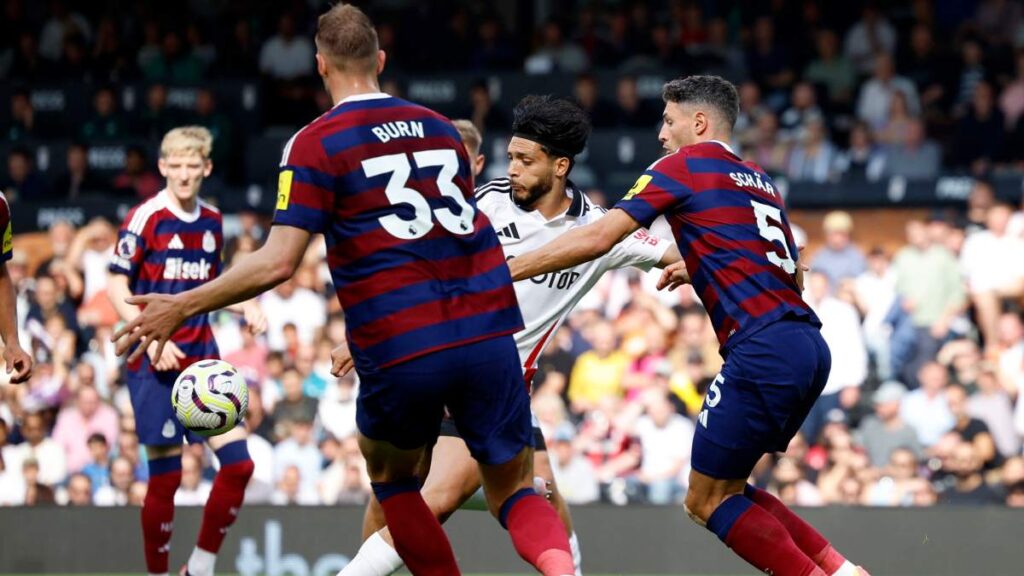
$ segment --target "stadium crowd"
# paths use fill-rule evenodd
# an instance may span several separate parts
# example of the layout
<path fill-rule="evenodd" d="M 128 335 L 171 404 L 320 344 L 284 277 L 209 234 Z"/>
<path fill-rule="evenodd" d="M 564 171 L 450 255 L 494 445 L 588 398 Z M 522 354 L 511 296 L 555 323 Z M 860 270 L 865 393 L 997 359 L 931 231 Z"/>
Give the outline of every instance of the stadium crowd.
<path fill-rule="evenodd" d="M 1019 1 L 987 0 L 955 3 L 910 2 L 885 11 L 856 3 L 776 2 L 770 14 L 753 2 L 677 2 L 566 6 L 530 34 L 514 34 L 499 16 L 472 2 L 434 11 L 419 3 L 379 14 L 381 44 L 405 72 L 503 70 L 576 75 L 575 95 L 600 127 L 655 127 L 660 107 L 637 97 L 635 80 L 625 74 L 613 99 L 602 99 L 588 70 L 612 68 L 627 74 L 651 65 L 682 73 L 713 70 L 739 82 L 742 100 L 737 139 L 745 157 L 794 180 L 929 178 L 948 168 L 978 176 L 963 210 L 907 223 L 905 243 L 894 253 L 860 242 L 849 213 L 833 212 L 824 219 L 824 246 L 805 257 L 811 267 L 805 295 L 820 315 L 833 355 L 833 373 L 825 392 L 787 453 L 765 458 L 754 479 L 788 504 L 914 506 L 970 503 L 1024 506 L 1024 316 L 1024 208 L 1000 204 L 985 176 L 1024 167 L 1024 22 Z M 307 120 L 329 104 L 316 88 L 309 31 L 317 2 L 294 2 L 286 15 L 249 11 L 245 2 L 189 2 L 192 20 L 175 27 L 156 2 L 116 18 L 87 3 L 56 0 L 45 7 L 7 0 L 0 30 L 0 79 L 28 84 L 72 78 L 97 84 L 92 117 L 75 127 L 38 125 L 28 91 L 14 90 L 3 138 L 12 146 L 0 182 L 17 218 L 18 198 L 74 198 L 79 190 L 118 190 L 144 199 L 162 187 L 153 162 L 137 149 L 114 181 L 92 181 L 85 162 L 89 143 L 129 135 L 152 139 L 181 121 L 199 122 L 215 130 L 215 163 L 245 152 L 210 90 L 196 99 L 194 114 L 185 116 L 165 110 L 166 85 L 232 75 L 262 78 L 267 95 L 290 106 L 266 106 L 265 125 Z M 544 354 L 534 385 L 534 404 L 562 492 L 571 503 L 677 503 L 685 492 L 690 444 L 704 395 L 722 363 L 711 326 L 691 290 L 656 293 L 653 277 L 625 270 L 609 274 L 579 306 Z M 147 468 L 135 432 L 121 363 L 108 340 L 117 319 L 106 297 L 106 268 L 118 224 L 97 219 L 80 228 L 58 221 L 47 231 L 53 256 L 30 270 L 28 254 L 18 250 L 8 268 L 17 285 L 20 332 L 39 363 L 30 384 L 0 387 L 0 505 L 140 505 Z M 248 502 L 328 505 L 365 502 L 370 486 L 354 435 L 356 377 L 331 377 L 331 350 L 344 339 L 344 320 L 332 292 L 321 247 L 316 247 L 292 280 L 259 299 L 271 329 L 254 340 L 231 313 L 216 313 L 216 335 L 223 357 L 243 370 L 250 383 L 249 450 L 257 467 L 247 494 Z M 204 504 L 216 461 L 201 445 L 188 448 L 177 503 Z M 49 183 L 33 171 L 33 158 L 18 143 L 71 135 L 66 174 Z M 254 214 L 231 215 L 226 263 L 254 250 L 266 235 L 265 221 Z M 139 79 L 150 86 L 137 117 L 123 117 L 114 85 Z M 507 129 L 507 118 L 485 98 L 467 95 L 474 104 L 464 113 L 484 129 Z M 447 31 L 427 50 L 418 49 L 435 30 Z"/>

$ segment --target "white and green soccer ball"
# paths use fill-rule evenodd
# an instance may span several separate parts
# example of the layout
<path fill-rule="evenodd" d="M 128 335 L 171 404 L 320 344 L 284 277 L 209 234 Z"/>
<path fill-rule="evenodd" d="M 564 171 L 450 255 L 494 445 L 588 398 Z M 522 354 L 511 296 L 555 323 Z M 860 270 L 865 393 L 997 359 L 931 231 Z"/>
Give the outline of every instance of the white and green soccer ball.
<path fill-rule="evenodd" d="M 222 434 L 234 428 L 245 416 L 248 405 L 248 389 L 246 381 L 232 365 L 222 360 L 203 360 L 194 363 L 181 372 L 173 386 L 171 401 L 178 419 L 186 429 L 206 437 Z"/>

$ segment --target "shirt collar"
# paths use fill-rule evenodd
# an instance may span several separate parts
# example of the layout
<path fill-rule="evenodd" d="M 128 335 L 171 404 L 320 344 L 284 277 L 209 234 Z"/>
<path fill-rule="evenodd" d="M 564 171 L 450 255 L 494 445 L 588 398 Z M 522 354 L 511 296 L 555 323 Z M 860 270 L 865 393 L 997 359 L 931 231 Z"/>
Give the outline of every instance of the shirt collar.
<path fill-rule="evenodd" d="M 718 144 L 727 150 L 727 151 L 735 156 L 736 154 L 735 152 L 729 144 L 725 142 L 718 140 L 710 140 L 710 142 L 716 143 Z"/>

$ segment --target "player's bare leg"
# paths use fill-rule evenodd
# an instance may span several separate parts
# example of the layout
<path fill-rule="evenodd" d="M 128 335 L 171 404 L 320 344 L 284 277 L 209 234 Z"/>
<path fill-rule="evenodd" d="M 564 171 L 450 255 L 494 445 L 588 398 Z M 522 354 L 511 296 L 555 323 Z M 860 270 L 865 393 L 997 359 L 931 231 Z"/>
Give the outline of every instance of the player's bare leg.
<path fill-rule="evenodd" d="M 528 446 L 509 461 L 501 464 L 480 464 L 480 470 L 489 510 L 509 532 L 515 547 L 520 556 L 546 576 L 567 576 L 575 573 L 567 535 L 564 527 L 557 513 L 546 499 L 534 491 L 533 448 Z"/>
<path fill-rule="evenodd" d="M 790 533 L 780 520 L 745 495 L 746 479 L 716 479 L 692 469 L 685 506 L 687 514 L 696 522 L 713 532 L 738 555 L 761 571 L 779 576 L 828 576 L 825 571 L 797 545 Z"/>
<path fill-rule="evenodd" d="M 181 457 L 183 449 L 179 444 L 170 446 L 146 446 L 149 474 L 148 486 L 141 512 L 141 521 L 147 570 L 150 575 L 164 575 L 168 573 L 169 550 L 173 527 L 174 507 L 174 495 L 181 481 L 182 470 Z"/>
<path fill-rule="evenodd" d="M 204 510 L 203 518 L 196 546 L 181 573 L 190 576 L 213 576 L 217 555 L 229 528 L 235 521 L 244 499 L 245 489 L 253 473 L 254 465 L 247 448 L 248 433 L 244 426 L 237 427 L 221 435 L 209 438 L 208 443 L 217 456 L 220 465 Z"/>
<path fill-rule="evenodd" d="M 394 537 L 396 549 L 405 563 L 414 574 L 446 576 L 459 574 L 452 549 L 444 532 L 420 493 L 420 485 L 416 474 L 425 460 L 426 446 L 410 449 L 403 449 L 385 441 L 374 440 L 360 434 L 359 443 L 367 463 L 367 468 L 376 498 L 383 510 L 386 521 Z"/>
<path fill-rule="evenodd" d="M 421 491 L 424 501 L 438 520 L 443 523 L 480 488 L 480 474 L 476 462 L 470 454 L 464 440 L 451 436 L 440 436 L 432 451 L 431 468 L 435 471 L 426 475 L 426 481 Z M 337 576 L 388 576 L 402 567 L 402 560 L 395 551 L 393 539 L 387 527 L 380 505 L 375 498 L 371 498 L 364 519 L 363 527 L 365 542 L 350 563 Z"/>

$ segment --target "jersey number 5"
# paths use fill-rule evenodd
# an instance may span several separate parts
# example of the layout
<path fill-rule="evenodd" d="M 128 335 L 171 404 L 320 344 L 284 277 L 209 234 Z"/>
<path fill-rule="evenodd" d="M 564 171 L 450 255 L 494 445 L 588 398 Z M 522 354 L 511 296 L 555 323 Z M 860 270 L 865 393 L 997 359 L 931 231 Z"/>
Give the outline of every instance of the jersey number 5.
<path fill-rule="evenodd" d="M 754 211 L 759 232 L 762 237 L 775 245 L 781 245 L 786 256 L 781 258 L 775 250 L 764 253 L 770 262 L 780 267 L 790 274 L 795 274 L 796 266 L 792 258 L 784 230 L 779 225 L 769 222 L 768 217 L 772 218 L 776 222 L 782 222 L 781 209 L 752 200 L 750 201 Z"/>
<path fill-rule="evenodd" d="M 406 187 L 412 169 L 407 154 L 402 153 L 380 156 L 362 161 L 362 167 L 367 177 L 371 178 L 384 174 L 391 174 L 385 189 L 385 194 L 392 205 L 405 204 L 413 208 L 414 218 L 408 221 L 394 213 L 379 218 L 382 227 L 393 236 L 407 240 L 423 237 L 434 228 L 434 217 L 448 231 L 459 236 L 472 233 L 475 211 L 466 201 L 461 190 L 454 182 L 458 167 L 457 153 L 450 148 L 413 152 L 412 157 L 418 168 L 440 167 L 437 179 L 437 186 L 442 195 L 452 199 L 460 209 L 457 215 L 448 207 L 432 209 L 426 198 L 416 190 Z"/>

